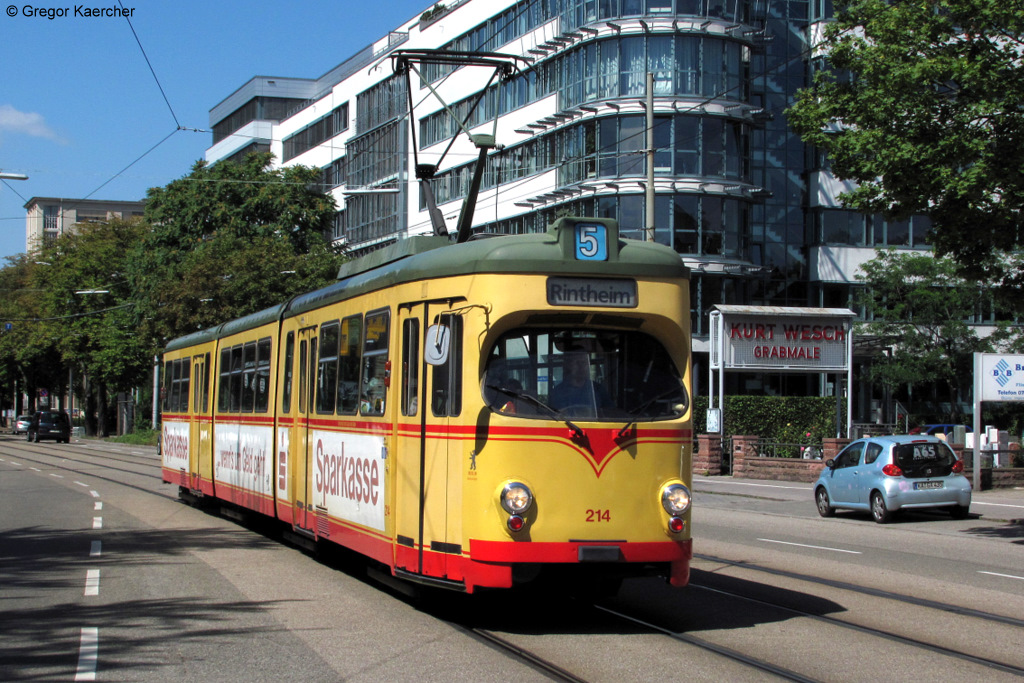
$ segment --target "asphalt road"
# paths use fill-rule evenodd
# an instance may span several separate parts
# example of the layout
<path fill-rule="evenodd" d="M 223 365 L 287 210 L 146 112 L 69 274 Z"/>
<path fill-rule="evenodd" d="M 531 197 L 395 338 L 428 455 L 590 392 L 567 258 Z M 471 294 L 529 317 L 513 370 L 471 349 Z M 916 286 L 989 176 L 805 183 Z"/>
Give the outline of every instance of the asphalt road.
<path fill-rule="evenodd" d="M 678 591 L 653 580 L 627 581 L 618 598 L 597 602 L 514 596 L 449 596 L 418 604 L 365 579 L 359 563 L 322 561 L 238 523 L 182 504 L 174 487 L 160 483 L 156 451 L 88 441 L 37 445 L 0 435 L 0 680 L 206 681 L 471 680 L 549 680 L 556 675 L 537 666 L 536 661 L 553 662 L 579 680 L 638 681 L 667 677 L 695 680 L 762 680 L 797 671 L 802 680 L 907 680 L 958 677 L 970 680 L 1020 680 L 1024 663 L 1024 543 L 1024 491 L 977 493 L 967 521 L 924 512 L 905 516 L 892 525 L 878 526 L 863 514 L 818 518 L 808 484 L 703 478 L 695 480 L 695 561 L 691 587 Z M 480 637 L 485 631 L 513 644 L 506 650 Z M 770 664 L 769 674 L 730 652 Z"/>

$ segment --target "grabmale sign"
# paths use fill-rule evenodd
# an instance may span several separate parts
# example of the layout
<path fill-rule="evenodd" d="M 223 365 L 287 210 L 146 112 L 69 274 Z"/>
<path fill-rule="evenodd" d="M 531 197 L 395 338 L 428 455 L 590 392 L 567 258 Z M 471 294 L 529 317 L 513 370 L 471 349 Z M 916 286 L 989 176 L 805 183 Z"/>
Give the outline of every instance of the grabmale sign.
<path fill-rule="evenodd" d="M 715 401 L 714 371 L 719 373 L 719 397 L 724 391 L 724 371 L 760 371 L 816 373 L 846 373 L 849 387 L 852 360 L 852 322 L 855 315 L 850 309 L 716 305 L 710 313 L 710 356 L 709 391 L 711 411 L 720 410 Z M 847 434 L 850 426 L 851 396 L 847 390 Z M 721 417 L 720 412 L 709 416 L 709 421 Z M 837 392 L 837 401 L 842 399 Z"/>
<path fill-rule="evenodd" d="M 813 371 L 846 372 L 850 337 L 850 318 L 817 318 L 772 316 L 767 319 L 763 316 L 723 316 L 722 325 L 724 359 L 727 368 L 784 371 Z"/>

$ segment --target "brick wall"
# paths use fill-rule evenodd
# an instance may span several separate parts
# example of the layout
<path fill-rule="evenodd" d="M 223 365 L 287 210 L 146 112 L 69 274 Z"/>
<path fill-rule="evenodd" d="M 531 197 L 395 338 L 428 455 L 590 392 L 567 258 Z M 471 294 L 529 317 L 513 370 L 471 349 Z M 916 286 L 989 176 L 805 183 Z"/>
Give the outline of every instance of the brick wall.
<path fill-rule="evenodd" d="M 827 460 L 834 458 L 845 445 L 849 443 L 850 439 L 823 439 L 823 456 L 820 460 L 762 457 L 758 456 L 755 448 L 760 436 L 732 436 L 732 475 L 748 479 L 794 481 L 814 483 Z M 721 437 L 717 434 L 699 434 L 697 438 L 697 452 L 693 458 L 693 473 L 713 476 L 722 475 Z M 983 468 L 981 475 L 982 489 L 1024 487 L 1024 468 Z M 959 457 L 963 457 L 963 446 L 953 446 Z M 972 481 L 972 472 L 968 467 L 963 473 Z"/>
<path fill-rule="evenodd" d="M 811 483 L 815 481 L 823 468 L 826 460 L 834 457 L 849 440 L 845 439 L 823 439 L 823 458 L 809 460 L 789 458 L 759 457 L 754 447 L 759 440 L 759 436 L 733 436 L 732 441 L 733 446 L 732 459 L 733 465 L 732 470 L 733 476 L 753 479 L 797 481 Z"/>

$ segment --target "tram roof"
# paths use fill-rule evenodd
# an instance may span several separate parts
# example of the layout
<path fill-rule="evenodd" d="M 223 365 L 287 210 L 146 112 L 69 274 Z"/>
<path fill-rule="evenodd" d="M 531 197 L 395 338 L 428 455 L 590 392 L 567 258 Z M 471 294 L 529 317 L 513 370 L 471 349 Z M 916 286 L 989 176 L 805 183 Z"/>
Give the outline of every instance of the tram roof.
<path fill-rule="evenodd" d="M 381 250 L 342 265 L 337 282 L 309 293 L 298 295 L 290 301 L 214 327 L 172 340 L 166 350 L 172 350 L 210 341 L 366 293 L 399 284 L 446 277 L 486 273 L 525 274 L 552 274 L 593 277 L 625 277 L 688 278 L 689 272 L 678 253 L 665 245 L 649 242 L 619 238 L 616 221 L 591 218 L 561 218 L 544 233 L 490 237 L 453 245 L 446 237 L 412 237 Z M 603 224 L 608 231 L 609 253 L 606 261 L 574 260 L 571 227 L 578 221 Z"/>
<path fill-rule="evenodd" d="M 589 276 L 687 278 L 690 272 L 675 251 L 665 245 L 619 238 L 616 221 L 602 219 L 565 217 L 559 220 L 543 233 L 494 236 L 454 245 L 444 237 L 413 237 L 342 266 L 338 282 L 316 291 L 296 297 L 288 306 L 286 316 L 294 315 L 371 291 L 399 284 L 444 277 L 486 273 L 526 274 L 531 273 Z M 612 247 L 607 261 L 585 261 L 566 258 L 567 251 L 573 249 L 569 227 L 579 221 L 606 225 Z"/>

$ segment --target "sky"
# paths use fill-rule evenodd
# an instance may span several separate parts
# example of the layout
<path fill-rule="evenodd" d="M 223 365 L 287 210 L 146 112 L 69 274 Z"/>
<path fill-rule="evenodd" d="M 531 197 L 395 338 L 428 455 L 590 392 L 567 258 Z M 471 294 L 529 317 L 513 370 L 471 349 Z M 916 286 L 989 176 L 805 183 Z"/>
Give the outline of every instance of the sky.
<path fill-rule="evenodd" d="M 261 3 L 238 0 L 103 0 L 83 7 L 125 8 L 131 17 L 76 17 L 74 2 L 57 0 L 42 0 L 36 5 L 5 4 L 0 20 L 0 172 L 29 175 L 28 180 L 0 180 L 0 259 L 25 252 L 25 206 L 32 197 L 88 198 L 111 200 L 142 200 L 148 190 L 187 175 L 213 141 L 208 111 L 254 76 L 318 78 L 359 50 L 415 18 L 434 3 L 429 0 L 388 0 L 381 2 L 342 0 Z"/>

